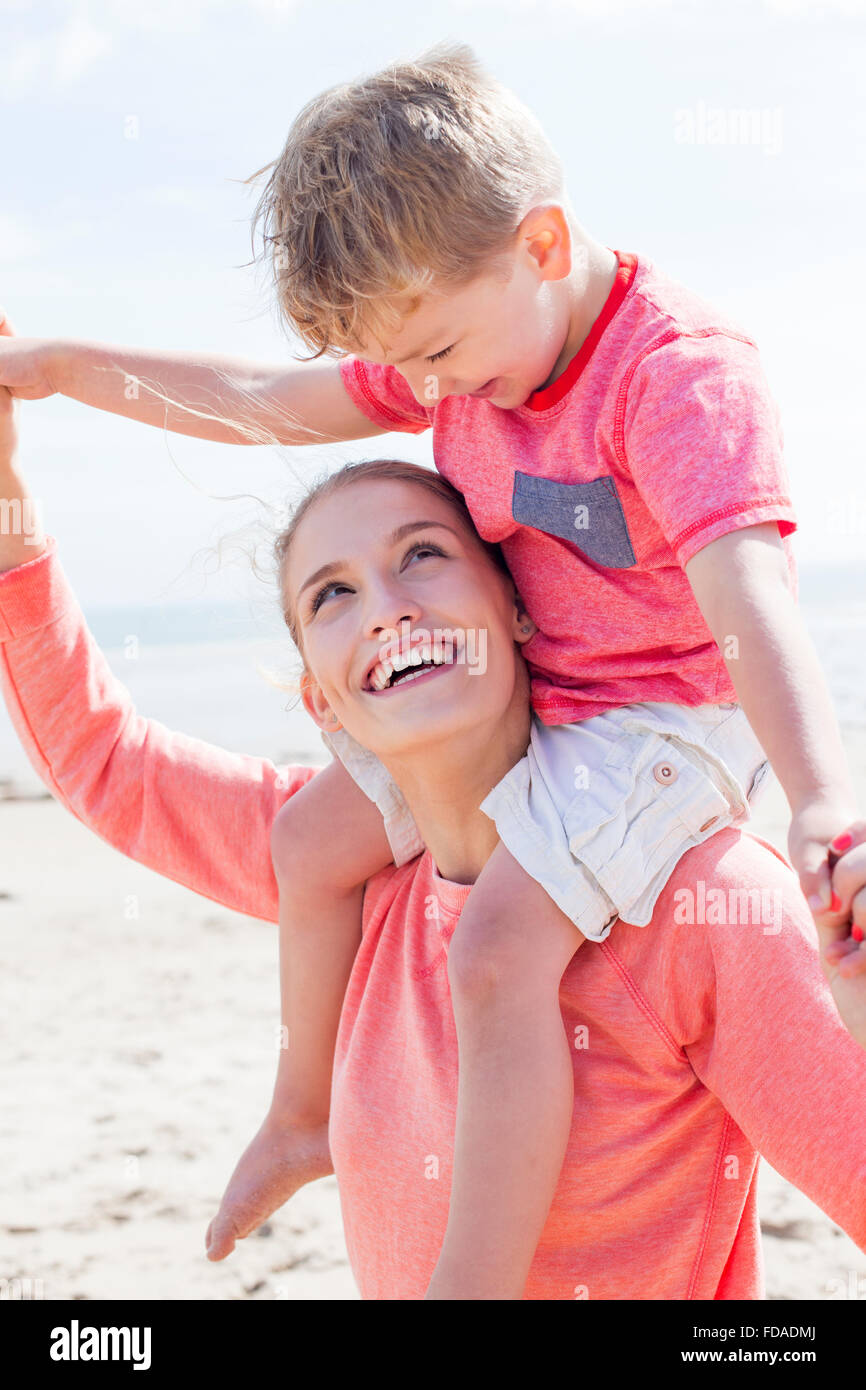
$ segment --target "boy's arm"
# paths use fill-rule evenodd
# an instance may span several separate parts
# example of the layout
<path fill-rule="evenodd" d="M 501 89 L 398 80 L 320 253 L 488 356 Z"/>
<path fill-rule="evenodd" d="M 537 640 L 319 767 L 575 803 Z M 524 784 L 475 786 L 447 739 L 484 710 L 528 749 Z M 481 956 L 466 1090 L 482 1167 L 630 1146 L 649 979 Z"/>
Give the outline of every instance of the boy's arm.
<path fill-rule="evenodd" d="M 685 570 L 699 606 L 724 659 L 741 704 L 786 793 L 794 817 L 788 845 L 806 897 L 817 896 L 830 907 L 830 875 L 826 846 L 856 816 L 856 799 L 829 690 L 789 585 L 787 560 L 775 521 L 735 530 L 708 543 L 686 563 Z"/>
<path fill-rule="evenodd" d="M 0 336 L 0 383 L 21 399 L 39 399 L 58 392 L 91 406 L 164 429 L 212 441 L 245 444 L 324 444 L 377 435 L 387 432 L 356 405 L 344 386 L 337 359 L 291 365 L 259 363 L 207 353 L 160 352 L 84 341 L 34 339 Z"/>

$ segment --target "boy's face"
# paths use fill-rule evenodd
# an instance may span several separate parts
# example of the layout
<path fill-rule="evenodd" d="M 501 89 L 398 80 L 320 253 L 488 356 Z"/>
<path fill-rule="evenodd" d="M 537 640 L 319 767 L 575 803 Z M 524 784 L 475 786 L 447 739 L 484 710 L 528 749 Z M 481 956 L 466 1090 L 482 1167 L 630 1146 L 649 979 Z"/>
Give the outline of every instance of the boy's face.
<path fill-rule="evenodd" d="M 571 327 L 571 305 L 564 286 L 557 283 L 567 277 L 571 268 L 571 247 L 567 221 L 560 206 L 535 209 L 520 223 L 507 281 L 489 274 L 479 276 L 463 289 L 427 294 L 382 344 L 371 334 L 364 339 L 357 355 L 376 364 L 395 366 L 407 381 L 419 403 L 429 407 L 450 395 L 481 395 L 503 410 L 523 404 L 532 392 L 546 385 L 559 361 Z"/>

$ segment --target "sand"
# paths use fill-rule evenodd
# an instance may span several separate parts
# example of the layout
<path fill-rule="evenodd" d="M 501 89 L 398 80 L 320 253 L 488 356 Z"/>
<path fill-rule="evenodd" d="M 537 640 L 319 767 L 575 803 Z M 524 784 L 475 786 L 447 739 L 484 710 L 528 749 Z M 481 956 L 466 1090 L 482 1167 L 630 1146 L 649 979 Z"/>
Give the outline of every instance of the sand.
<path fill-rule="evenodd" d="M 336 1180 L 330 1176 L 306 1187 L 223 1263 L 213 1265 L 204 1257 L 204 1235 L 229 1174 L 268 1106 L 275 1062 L 278 1007 L 276 929 L 217 906 L 129 861 L 86 829 L 50 798 L 12 799 L 8 785 L 0 799 L 0 925 L 4 966 L 0 1002 L 4 1075 L 0 1130 L 0 1299 L 17 1288 L 2 1280 L 26 1279 L 33 1293 L 46 1299 L 236 1299 L 337 1300 L 358 1298 L 345 1250 Z M 813 1204 L 763 1163 L 760 1187 L 768 1298 L 779 1300 L 866 1297 L 866 1255 Z M 784 849 L 787 807 L 776 785 L 761 805 L 754 829 Z M 866 790 L 866 729 L 845 729 L 846 744 L 861 788 Z"/>

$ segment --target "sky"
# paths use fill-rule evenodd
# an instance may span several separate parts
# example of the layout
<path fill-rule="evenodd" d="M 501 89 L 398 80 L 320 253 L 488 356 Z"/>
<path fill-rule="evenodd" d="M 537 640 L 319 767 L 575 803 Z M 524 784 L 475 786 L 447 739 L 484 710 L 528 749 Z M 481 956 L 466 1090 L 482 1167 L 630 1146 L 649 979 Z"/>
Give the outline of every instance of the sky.
<path fill-rule="evenodd" d="M 736 318 L 757 340 L 784 426 L 787 464 L 800 523 L 796 549 L 801 563 L 854 564 L 866 584 L 866 489 L 863 370 L 866 97 L 866 0 L 438 0 L 436 5 L 319 0 L 0 0 L 0 300 L 21 336 L 110 342 L 290 363 L 299 348 L 278 321 L 265 267 L 251 265 L 250 221 L 256 191 L 242 182 L 279 154 L 292 119 L 311 95 L 452 38 L 468 42 L 485 65 L 535 111 L 564 162 L 570 199 L 582 224 L 607 246 L 640 253 Z M 327 448 L 274 451 L 213 444 L 172 435 L 57 397 L 23 406 L 23 469 L 83 605 L 222 599 L 271 593 L 250 571 L 250 546 L 267 565 L 268 521 L 280 516 L 306 482 L 351 458 L 385 454 L 432 462 L 430 436 L 394 435 Z"/>

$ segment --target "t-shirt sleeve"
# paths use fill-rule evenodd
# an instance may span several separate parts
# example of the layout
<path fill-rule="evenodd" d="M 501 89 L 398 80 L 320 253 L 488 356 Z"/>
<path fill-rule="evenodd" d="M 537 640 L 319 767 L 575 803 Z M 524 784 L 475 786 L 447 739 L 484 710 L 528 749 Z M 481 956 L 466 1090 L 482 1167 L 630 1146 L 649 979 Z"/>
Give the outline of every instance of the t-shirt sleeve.
<path fill-rule="evenodd" d="M 621 440 L 625 465 L 681 566 L 712 541 L 732 531 L 770 521 L 777 521 L 782 538 L 792 533 L 797 526 L 783 454 L 783 437 L 779 408 L 771 394 L 756 346 L 729 333 L 714 332 L 703 335 L 679 335 L 645 355 L 635 370 L 628 387 Z"/>
<path fill-rule="evenodd" d="M 415 398 L 409 385 L 396 368 L 371 363 L 356 357 L 350 356 L 340 361 L 340 372 L 345 387 L 353 402 L 372 422 L 389 431 L 398 431 L 418 434 L 432 426 L 434 409 L 422 407 Z"/>

